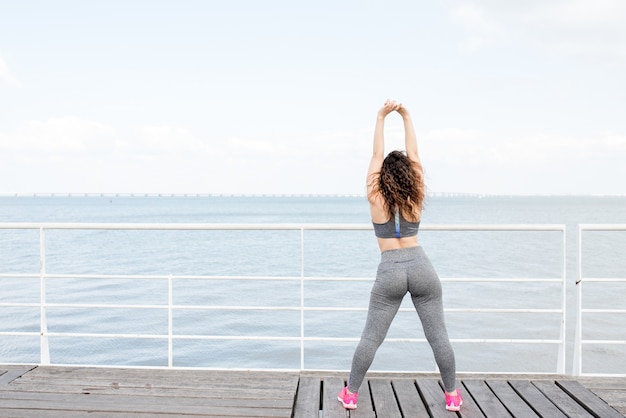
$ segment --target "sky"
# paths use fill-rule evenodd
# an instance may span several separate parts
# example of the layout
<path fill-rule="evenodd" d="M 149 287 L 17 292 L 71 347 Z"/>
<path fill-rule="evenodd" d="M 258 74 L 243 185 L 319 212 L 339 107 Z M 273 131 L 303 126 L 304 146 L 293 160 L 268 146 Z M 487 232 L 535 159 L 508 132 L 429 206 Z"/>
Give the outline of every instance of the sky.
<path fill-rule="evenodd" d="M 388 97 L 404 104 L 411 112 L 430 193 L 626 195 L 626 0 L 366 0 L 166 1 L 150 0 L 66 1 L 0 0 L 0 194 L 71 193 L 364 194 L 376 113 Z M 393 113 L 386 119 L 386 151 L 404 148 L 401 117 Z"/>

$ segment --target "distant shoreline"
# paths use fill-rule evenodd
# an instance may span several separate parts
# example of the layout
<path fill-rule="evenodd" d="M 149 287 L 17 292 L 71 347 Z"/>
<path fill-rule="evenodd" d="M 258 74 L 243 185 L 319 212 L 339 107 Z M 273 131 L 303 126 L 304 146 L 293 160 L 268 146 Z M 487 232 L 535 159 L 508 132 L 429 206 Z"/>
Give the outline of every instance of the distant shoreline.
<path fill-rule="evenodd" d="M 61 198 L 66 197 L 76 197 L 111 198 L 115 197 L 122 198 L 235 198 L 365 198 L 365 194 L 273 194 L 269 193 L 265 194 L 233 194 L 211 193 L 0 193 L 0 198 L 20 198 L 57 197 Z M 611 198 L 622 197 L 626 197 L 624 194 L 509 194 L 491 194 L 448 192 L 430 192 L 427 197 L 444 197 L 491 198 L 556 197 L 571 197 L 578 198 L 587 197 L 600 198 L 607 197 Z"/>

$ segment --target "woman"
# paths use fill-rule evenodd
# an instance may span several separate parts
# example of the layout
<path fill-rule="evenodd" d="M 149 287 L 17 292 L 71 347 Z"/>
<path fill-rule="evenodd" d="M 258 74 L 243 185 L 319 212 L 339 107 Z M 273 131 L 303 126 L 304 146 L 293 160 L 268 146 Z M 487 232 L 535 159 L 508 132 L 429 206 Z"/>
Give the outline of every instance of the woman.
<path fill-rule="evenodd" d="M 449 340 L 444 321 L 441 284 L 438 276 L 418 242 L 417 237 L 425 191 L 422 166 L 419 157 L 415 132 L 409 112 L 402 104 L 387 100 L 378 113 L 375 127 L 373 152 L 367 176 L 367 193 L 373 225 L 381 253 L 381 260 L 371 293 L 367 319 L 360 341 L 354 354 L 348 385 L 339 393 L 338 399 L 347 410 L 357 408 L 358 390 L 374 358 L 377 349 L 381 345 L 406 293 L 410 293 L 413 303 L 421 321 L 425 335 L 433 351 L 445 389 L 446 410 L 458 411 L 463 401 L 455 386 L 455 356 Z M 387 115 L 396 110 L 401 116 L 404 122 L 406 154 L 395 150 L 384 158 L 384 121 Z"/>

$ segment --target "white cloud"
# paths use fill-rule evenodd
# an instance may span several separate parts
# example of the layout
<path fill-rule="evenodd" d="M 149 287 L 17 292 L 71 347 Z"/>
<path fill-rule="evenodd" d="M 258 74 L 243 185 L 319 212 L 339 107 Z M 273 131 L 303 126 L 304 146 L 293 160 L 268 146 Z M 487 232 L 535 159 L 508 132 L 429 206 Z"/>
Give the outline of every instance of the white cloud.
<path fill-rule="evenodd" d="M 20 85 L 19 81 L 14 77 L 10 70 L 8 65 L 0 54 L 0 85 L 4 84 L 13 87 L 19 87 Z"/>
<path fill-rule="evenodd" d="M 626 187 L 622 180 L 626 174 L 626 167 L 623 163 L 626 158 L 626 136 L 609 133 L 580 137 L 545 133 L 521 134 L 514 137 L 501 137 L 497 133 L 457 129 L 447 129 L 428 132 L 422 135 L 422 157 L 425 167 L 427 184 L 432 191 L 498 194 L 626 194 Z"/>
<path fill-rule="evenodd" d="M 513 43 L 527 43 L 536 48 L 573 55 L 598 55 L 626 57 L 626 3 L 622 0 L 573 0 L 508 2 L 497 2 L 486 0 L 478 0 L 472 3 L 454 2 L 451 11 L 452 20 L 464 28 L 468 34 L 462 42 L 463 49 L 473 51 L 495 45 L 509 45 Z"/>
<path fill-rule="evenodd" d="M 199 156 L 213 155 L 214 151 L 208 142 L 203 140 L 192 133 L 186 128 L 162 125 L 145 125 L 135 130 L 134 133 L 124 139 L 120 139 L 117 144 L 116 150 L 120 155 L 153 156 L 159 156 L 165 158 L 184 155 Z"/>
<path fill-rule="evenodd" d="M 618 135 L 610 133 L 612 134 L 607 134 L 602 138 L 603 148 L 608 152 L 623 153 L 626 158 L 626 135 Z"/>
<path fill-rule="evenodd" d="M 123 136 L 106 124 L 72 116 L 23 123 L 10 132 L 0 134 L 0 165 L 3 176 L 0 193 L 21 192 L 238 193 L 364 193 L 365 174 L 371 150 L 372 130 L 308 132 L 247 137 L 201 137 L 182 127 L 145 125 Z M 419 144 L 431 191 L 457 191 L 497 193 L 564 193 L 587 182 L 589 186 L 580 192 L 594 192 L 597 184 L 605 185 L 607 191 L 620 192 L 620 187 L 610 182 L 626 157 L 626 136 L 611 132 L 588 136 L 570 136 L 563 134 L 530 133 L 514 135 L 482 130 L 448 128 L 419 133 Z M 404 148 L 403 127 L 391 124 L 385 132 L 387 151 Z M 590 164 L 596 169 L 580 170 Z"/>
<path fill-rule="evenodd" d="M 529 13 L 529 17 L 535 20 L 550 23 L 556 22 L 579 27 L 597 27 L 607 25 L 623 25 L 626 15 L 626 3 L 622 0 L 572 0 L 568 1 L 560 1 L 544 2 L 540 3 Z"/>
<path fill-rule="evenodd" d="M 72 116 L 52 118 L 43 121 L 37 120 L 27 121 L 21 124 L 14 130 L 4 134 L 0 133 L 0 150 L 6 151 L 53 155 L 74 154 L 82 154 L 92 152 L 100 152 L 111 150 L 114 143 L 114 131 L 111 127 L 101 123 Z"/>
<path fill-rule="evenodd" d="M 590 158 L 599 158 L 621 154 L 626 158 L 626 136 L 611 133 L 599 134 L 592 136 L 571 136 L 559 134 L 536 133 L 513 136 L 501 136 L 499 133 L 465 129 L 444 129 L 430 131 L 423 134 L 421 147 L 425 158 L 435 163 L 439 161 L 448 164 L 458 164 L 491 166 L 528 165 L 549 164 L 557 160 L 565 159 L 574 167 Z"/>
<path fill-rule="evenodd" d="M 15 192 L 104 192 L 143 193 L 347 193 L 361 192 L 371 145 L 371 132 L 300 132 L 246 136 L 202 137 L 185 128 L 162 125 L 144 125 L 122 135 L 106 124 L 71 116 L 22 123 L 11 131 L 0 134 L 0 173 L 15 173 L 11 179 L 5 176 L 0 185 L 0 193 Z"/>
<path fill-rule="evenodd" d="M 472 52 L 481 49 L 489 40 L 492 36 L 498 32 L 492 20 L 488 19 L 484 9 L 479 7 L 473 4 L 463 4 L 456 7 L 452 12 L 453 20 L 465 27 L 470 34 L 467 39 L 463 42 L 463 48 L 468 51 Z"/>

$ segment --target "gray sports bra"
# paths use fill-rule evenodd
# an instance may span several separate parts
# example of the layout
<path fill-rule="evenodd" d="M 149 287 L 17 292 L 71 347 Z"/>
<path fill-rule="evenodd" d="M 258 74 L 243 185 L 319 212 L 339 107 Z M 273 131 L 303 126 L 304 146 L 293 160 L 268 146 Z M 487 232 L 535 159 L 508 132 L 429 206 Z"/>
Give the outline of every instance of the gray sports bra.
<path fill-rule="evenodd" d="M 420 221 L 412 222 L 405 220 L 403 216 L 396 209 L 395 217 L 383 224 L 373 223 L 374 231 L 377 238 L 400 238 L 416 236 L 418 233 Z"/>

